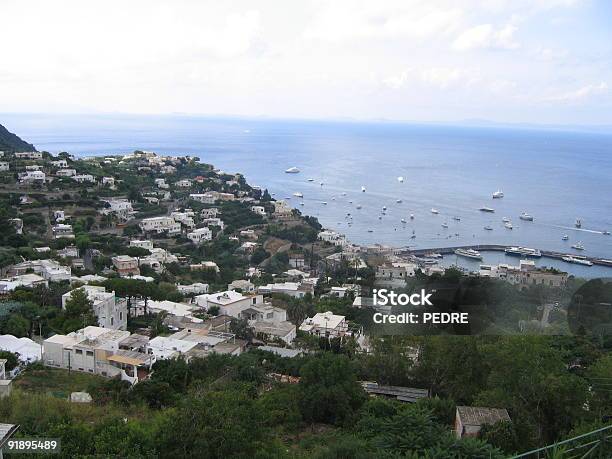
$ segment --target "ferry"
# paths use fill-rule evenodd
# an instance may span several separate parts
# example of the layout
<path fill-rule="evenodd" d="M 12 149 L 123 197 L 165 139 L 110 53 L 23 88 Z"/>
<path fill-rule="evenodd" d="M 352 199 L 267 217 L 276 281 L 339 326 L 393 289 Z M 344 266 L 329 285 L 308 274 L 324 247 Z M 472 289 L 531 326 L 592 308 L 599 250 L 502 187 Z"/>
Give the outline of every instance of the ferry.
<path fill-rule="evenodd" d="M 486 207 L 481 207 L 479 210 L 483 212 L 487 212 L 491 213 L 495 211 L 493 210 L 495 209 L 488 207 L 484 206 Z"/>
<path fill-rule="evenodd" d="M 503 198 L 504 196 L 504 194 L 500 189 L 492 194 L 492 198 L 495 199 Z"/>
<path fill-rule="evenodd" d="M 542 256 L 540 249 L 535 249 L 524 247 L 507 247 L 505 250 L 506 255 L 518 256 L 523 257 L 539 258 Z"/>
<path fill-rule="evenodd" d="M 522 220 L 527 221 L 533 221 L 534 219 L 535 218 L 531 215 L 524 212 L 518 217 Z"/>
<path fill-rule="evenodd" d="M 304 195 L 300 192 L 296 192 L 292 194 L 294 195 L 293 196 L 302 198 L 303 196 Z"/>
<path fill-rule="evenodd" d="M 593 266 L 593 263 L 584 257 L 578 256 L 567 255 L 567 256 L 562 257 L 562 260 L 569 263 L 573 263 L 588 266 Z"/>
<path fill-rule="evenodd" d="M 286 168 L 285 173 L 291 173 L 296 174 L 294 173 L 298 173 L 301 171 L 296 167 L 291 167 L 287 169 Z"/>
<path fill-rule="evenodd" d="M 437 209 L 433 208 L 431 210 L 432 215 L 433 214 L 439 214 L 439 211 Z"/>
<path fill-rule="evenodd" d="M 581 251 L 586 250 L 581 242 L 579 242 L 573 245 L 572 246 L 573 249 Z"/>
<path fill-rule="evenodd" d="M 575 223 L 575 227 L 577 228 L 581 228 L 582 227 L 582 223 L 580 219 L 576 219 Z"/>
<path fill-rule="evenodd" d="M 478 251 L 471 249 L 463 249 L 459 248 L 454 251 L 456 255 L 477 260 L 481 260 L 483 259 L 482 255 Z"/>
<path fill-rule="evenodd" d="M 507 221 L 504 225 L 505 228 L 512 230 L 513 228 L 513 227 L 512 223 L 508 222 Z"/>

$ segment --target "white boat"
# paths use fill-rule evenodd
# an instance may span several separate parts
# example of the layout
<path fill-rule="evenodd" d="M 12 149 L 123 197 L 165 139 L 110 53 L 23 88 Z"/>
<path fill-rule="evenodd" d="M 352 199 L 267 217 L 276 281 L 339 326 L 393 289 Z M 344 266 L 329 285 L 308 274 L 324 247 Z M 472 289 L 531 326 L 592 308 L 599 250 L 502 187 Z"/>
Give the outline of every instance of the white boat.
<path fill-rule="evenodd" d="M 576 219 L 575 222 L 575 227 L 577 228 L 581 228 L 582 226 L 582 224 L 581 219 Z"/>
<path fill-rule="evenodd" d="M 301 171 L 296 167 L 291 167 L 287 169 L 286 168 L 285 173 L 298 173 Z"/>
<path fill-rule="evenodd" d="M 431 210 L 432 215 L 433 214 L 439 214 L 439 211 L 437 209 L 433 208 Z"/>
<path fill-rule="evenodd" d="M 435 253 L 431 252 L 433 253 L 425 253 L 427 254 L 423 255 L 424 257 L 425 258 L 438 259 L 442 259 L 443 257 L 444 256 L 439 253 Z"/>
<path fill-rule="evenodd" d="M 601 233 L 604 235 L 609 235 L 611 234 L 610 231 L 609 231 L 606 230 Z"/>
<path fill-rule="evenodd" d="M 382 208 L 383 211 L 386 211 L 387 209 L 386 205 L 385 207 L 384 205 Z"/>
<path fill-rule="evenodd" d="M 327 205 L 328 203 L 324 201 L 322 203 L 323 205 Z"/>
<path fill-rule="evenodd" d="M 491 231 L 494 229 L 489 225 L 488 225 L 483 228 L 486 230 Z"/>
<path fill-rule="evenodd" d="M 454 215 L 453 220 L 458 221 L 462 220 L 461 219 L 459 216 L 455 216 Z"/>
<path fill-rule="evenodd" d="M 483 212 L 487 212 L 492 213 L 494 212 L 494 209 L 486 206 L 484 206 L 479 209 L 479 210 Z"/>
<path fill-rule="evenodd" d="M 303 194 L 300 192 L 296 192 L 292 194 L 294 195 L 292 196 L 299 197 L 301 197 L 299 198 L 303 197 Z"/>
<path fill-rule="evenodd" d="M 572 248 L 576 250 L 582 251 L 585 250 L 585 249 L 582 243 L 580 242 L 575 243 L 577 244 L 572 245 Z"/>
<path fill-rule="evenodd" d="M 502 222 L 507 223 L 511 221 L 508 217 L 503 217 L 502 220 Z"/>
<path fill-rule="evenodd" d="M 306 204 L 304 202 L 300 202 L 300 206 L 304 206 Z"/>
<path fill-rule="evenodd" d="M 567 241 L 569 238 L 570 237 L 566 234 L 562 236 L 562 240 L 565 241 Z"/>
<path fill-rule="evenodd" d="M 309 178 L 308 180 L 309 182 L 313 182 L 315 180 L 313 178 Z"/>
<path fill-rule="evenodd" d="M 360 209 L 363 207 L 361 205 L 357 205 L 356 208 L 356 209 Z"/>
<path fill-rule="evenodd" d="M 533 221 L 534 219 L 534 217 L 532 215 L 528 214 L 525 212 L 523 212 L 520 216 L 519 218 L 522 220 L 527 221 Z"/>
<path fill-rule="evenodd" d="M 580 264 L 580 265 L 591 266 L 593 265 L 593 263 L 584 257 L 568 255 L 563 257 L 562 256 L 562 260 L 569 263 Z"/>
<path fill-rule="evenodd" d="M 402 223 L 406 223 L 406 221 L 403 217 L 401 220 Z"/>
<path fill-rule="evenodd" d="M 363 185 L 361 188 L 362 193 L 363 192 L 367 191 L 366 190 L 366 189 Z"/>
<path fill-rule="evenodd" d="M 504 227 L 511 230 L 513 229 L 513 225 L 509 222 L 506 222 L 504 225 Z"/>
<path fill-rule="evenodd" d="M 448 222 L 447 224 L 446 222 L 441 225 L 441 226 L 446 229 L 447 227 L 448 229 Z"/>
<path fill-rule="evenodd" d="M 504 252 L 509 255 L 524 257 L 539 258 L 541 257 L 541 251 L 537 249 L 534 249 L 526 247 L 507 247 Z"/>
<path fill-rule="evenodd" d="M 401 176 L 397 178 L 398 182 L 402 183 L 404 182 L 404 178 Z"/>
<path fill-rule="evenodd" d="M 410 214 L 410 219 L 413 220 L 414 218 L 414 214 Z"/>
<path fill-rule="evenodd" d="M 483 259 L 482 255 L 478 251 L 471 249 L 463 249 L 459 248 L 454 251 L 456 255 L 478 260 L 482 260 Z"/>
<path fill-rule="evenodd" d="M 492 194 L 492 198 L 495 199 L 503 198 L 504 196 L 504 194 L 500 189 Z"/>
<path fill-rule="evenodd" d="M 397 199 L 396 202 L 396 203 L 400 204 L 398 203 L 402 203 L 402 200 L 401 199 Z"/>
<path fill-rule="evenodd" d="M 341 195 L 341 196 L 345 196 L 348 194 L 346 192 L 342 192 Z"/>

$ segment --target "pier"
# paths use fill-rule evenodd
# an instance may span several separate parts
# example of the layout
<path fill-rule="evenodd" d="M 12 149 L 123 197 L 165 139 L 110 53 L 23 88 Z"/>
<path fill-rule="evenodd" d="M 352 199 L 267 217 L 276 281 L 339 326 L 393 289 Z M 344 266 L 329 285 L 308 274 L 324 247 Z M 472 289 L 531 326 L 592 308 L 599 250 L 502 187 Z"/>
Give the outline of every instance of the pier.
<path fill-rule="evenodd" d="M 430 253 L 438 253 L 442 255 L 449 255 L 454 254 L 455 249 L 472 249 L 481 252 L 491 251 L 504 252 L 506 248 L 509 248 L 510 246 L 492 244 L 486 245 L 477 245 L 469 245 L 448 247 L 416 249 L 403 249 L 400 253 L 407 255 L 412 255 L 420 257 Z M 612 260 L 605 259 L 596 257 L 586 256 L 574 253 L 564 253 L 553 251 L 541 250 L 542 257 L 544 257 L 561 260 L 563 257 L 570 256 L 580 256 L 590 261 L 595 265 L 612 267 Z"/>

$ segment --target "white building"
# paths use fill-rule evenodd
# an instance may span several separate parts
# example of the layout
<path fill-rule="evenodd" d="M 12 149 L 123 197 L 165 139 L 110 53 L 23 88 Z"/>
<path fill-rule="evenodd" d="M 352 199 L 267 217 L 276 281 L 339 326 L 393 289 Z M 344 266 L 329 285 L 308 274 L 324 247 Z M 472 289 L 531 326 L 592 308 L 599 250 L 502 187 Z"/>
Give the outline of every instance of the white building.
<path fill-rule="evenodd" d="M 216 197 L 211 193 L 204 193 L 202 194 L 191 194 L 190 193 L 189 198 L 195 201 L 205 204 L 214 204 Z"/>
<path fill-rule="evenodd" d="M 35 260 L 27 261 L 11 266 L 8 271 L 10 275 L 15 276 L 26 274 L 28 270 L 32 270 L 34 273 L 38 274 L 48 281 L 53 282 L 70 281 L 71 277 L 71 267 L 61 265 L 54 260 L 45 259 L 43 260 Z"/>
<path fill-rule="evenodd" d="M 172 338 L 170 337 L 157 336 L 149 341 L 147 345 L 147 353 L 154 356 L 157 359 L 163 359 L 174 358 L 184 354 L 198 345 L 198 342 L 194 341 L 190 341 Z"/>
<path fill-rule="evenodd" d="M 89 174 L 79 174 L 81 175 L 76 175 L 72 177 L 74 180 L 80 183 L 84 183 L 86 182 L 91 183 L 95 183 L 95 179 L 93 175 Z"/>
<path fill-rule="evenodd" d="M 115 292 L 106 292 L 104 287 L 98 286 L 85 285 L 79 288 L 85 291 L 89 300 L 93 303 L 92 307 L 95 315 L 98 321 L 98 325 L 103 328 L 122 330 L 127 329 L 127 302 L 115 296 Z M 62 295 L 62 309 L 65 309 L 66 303 L 71 297 L 73 292 L 79 289 L 75 289 Z"/>
<path fill-rule="evenodd" d="M 15 153 L 14 154 L 15 158 L 20 159 L 29 159 L 33 160 L 42 159 L 42 153 L 40 152 L 17 152 Z"/>
<path fill-rule="evenodd" d="M 254 305 L 263 304 L 263 297 L 260 295 L 244 295 L 235 291 L 228 290 L 228 291 L 210 294 L 199 295 L 194 298 L 196 304 L 207 310 L 215 306 L 219 307 L 220 314 L 229 316 L 239 318 L 242 311 Z"/>
<path fill-rule="evenodd" d="M 61 169 L 57 171 L 56 171 L 55 175 L 58 177 L 73 177 L 77 175 L 77 173 L 75 169 Z"/>
<path fill-rule="evenodd" d="M 71 239 L 75 237 L 73 231 L 72 225 L 68 224 L 64 224 L 60 223 L 52 227 L 52 232 L 55 239 L 66 238 Z"/>
<path fill-rule="evenodd" d="M 195 213 L 191 210 L 188 209 L 184 211 L 175 211 L 171 212 L 170 217 L 174 219 L 177 222 L 181 223 L 189 228 L 193 228 L 195 225 L 194 217 Z"/>
<path fill-rule="evenodd" d="M 115 269 L 120 276 L 123 277 L 135 276 L 140 275 L 139 264 L 138 259 L 127 255 L 119 255 L 111 258 Z"/>
<path fill-rule="evenodd" d="M 36 170 L 32 171 L 28 171 L 24 173 L 19 173 L 19 179 L 21 183 L 44 183 L 46 177 L 44 172 Z"/>
<path fill-rule="evenodd" d="M 312 335 L 326 337 L 340 337 L 346 335 L 348 332 L 348 324 L 346 321 L 345 316 L 336 315 L 329 311 L 322 313 L 317 313 L 312 318 L 308 318 L 300 325 L 299 330 L 306 332 Z"/>
<path fill-rule="evenodd" d="M 177 284 L 177 288 L 178 292 L 184 295 L 195 295 L 208 293 L 209 285 L 205 283 L 192 283 L 194 284 L 184 285 Z"/>
<path fill-rule="evenodd" d="M 39 285 L 43 286 L 48 287 L 48 281 L 41 276 L 34 274 L 22 274 L 24 275 L 15 276 L 3 279 L 0 279 L 0 294 L 7 293 L 12 291 L 18 287 L 33 288 Z"/>
<path fill-rule="evenodd" d="M 183 179 L 178 181 L 174 184 L 178 187 L 184 188 L 188 188 L 192 186 L 192 181 L 188 179 Z"/>
<path fill-rule="evenodd" d="M 263 216 L 267 215 L 266 214 L 265 208 L 262 206 L 251 206 L 251 208 L 250 208 L 253 213 Z"/>
<path fill-rule="evenodd" d="M 193 243 L 198 244 L 204 241 L 208 241 L 212 240 L 212 231 L 207 227 L 196 229 L 195 230 L 187 234 L 187 236 Z"/>
<path fill-rule="evenodd" d="M 254 293 L 255 291 L 255 285 L 249 281 L 247 280 L 234 280 L 233 282 L 228 285 L 228 290 L 235 290 L 239 289 L 242 293 Z"/>
<path fill-rule="evenodd" d="M 181 231 L 181 224 L 175 221 L 172 217 L 163 216 L 161 217 L 157 217 L 147 218 L 142 220 L 139 225 L 142 231 L 147 232 L 165 233 L 172 234 L 179 234 Z"/>
<path fill-rule="evenodd" d="M 135 247 L 144 249 L 148 250 L 152 250 L 153 248 L 153 242 L 149 240 L 131 240 L 129 244 L 129 247 Z"/>
<path fill-rule="evenodd" d="M 61 168 L 67 168 L 68 166 L 67 160 L 65 159 L 60 159 L 56 160 L 52 160 L 50 164 L 54 167 Z"/>
<path fill-rule="evenodd" d="M 126 199 L 110 199 L 108 200 L 104 200 L 106 206 L 100 210 L 100 213 L 104 215 L 112 214 L 116 215 L 120 219 L 126 221 L 132 218 L 134 214 L 134 210 L 130 201 Z"/>
<path fill-rule="evenodd" d="M 258 293 L 263 294 L 284 294 L 296 298 L 303 298 L 307 293 L 314 294 L 314 288 L 312 284 L 308 283 L 288 282 L 279 283 L 263 285 L 258 288 Z"/>
<path fill-rule="evenodd" d="M 26 337 L 18 338 L 12 335 L 0 335 L 0 350 L 10 352 L 17 355 L 20 362 L 27 363 L 31 363 L 42 359 L 42 347 L 41 345 Z"/>

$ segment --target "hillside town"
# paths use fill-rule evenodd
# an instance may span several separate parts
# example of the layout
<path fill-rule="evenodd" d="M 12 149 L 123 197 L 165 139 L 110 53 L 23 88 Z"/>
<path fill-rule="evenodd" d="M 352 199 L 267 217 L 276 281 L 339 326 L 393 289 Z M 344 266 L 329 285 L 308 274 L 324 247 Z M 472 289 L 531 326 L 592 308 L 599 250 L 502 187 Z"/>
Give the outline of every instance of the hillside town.
<path fill-rule="evenodd" d="M 440 266 L 433 256 L 420 256 L 382 245 L 358 246 L 336 231 L 322 228 L 316 219 L 303 215 L 284 200 L 275 200 L 266 189 L 249 185 L 241 174 L 221 171 L 195 157 L 167 155 L 138 151 L 128 154 L 76 158 L 68 153 L 25 152 L 0 152 L 1 245 L 0 256 L 0 351 L 16 356 L 16 362 L 9 371 L 2 362 L 0 396 L 6 397 L 35 371 L 61 372 L 74 380 L 80 373 L 125 383 L 137 391 L 178 361 L 187 365 L 224 356 L 230 359 L 250 354 L 262 359 L 299 359 L 325 352 L 354 355 L 383 362 L 396 351 L 418 377 L 391 376 L 382 369 L 363 373 L 358 382 L 366 395 L 412 404 L 438 399 L 443 382 L 429 380 L 423 374 L 431 364 L 429 343 L 415 338 L 401 337 L 395 345 L 369 332 L 370 317 L 374 311 L 391 311 L 372 303 L 372 289 L 384 287 L 406 292 L 425 286 L 462 282 L 454 289 L 456 298 L 468 285 L 499 290 L 497 333 L 528 329 L 547 335 L 565 331 L 564 293 L 582 282 L 566 273 L 538 267 L 531 260 L 520 260 L 517 265 L 482 265 L 474 272 Z M 482 427 L 510 421 L 520 412 L 492 398 L 489 405 L 457 405 L 453 410 L 454 438 L 478 437 Z M 266 380 L 292 385 L 301 380 L 285 363 L 265 373 Z M 71 393 L 90 401 L 93 394 L 80 391 Z M 473 397 L 455 397 L 461 403 L 478 401 Z"/>

